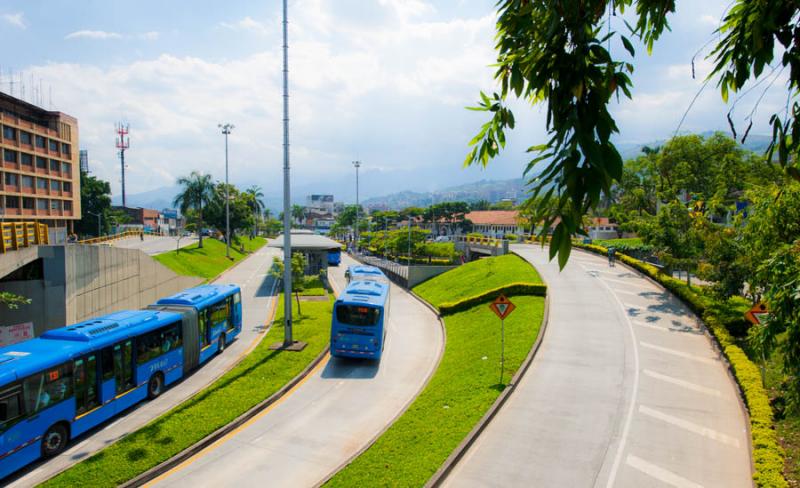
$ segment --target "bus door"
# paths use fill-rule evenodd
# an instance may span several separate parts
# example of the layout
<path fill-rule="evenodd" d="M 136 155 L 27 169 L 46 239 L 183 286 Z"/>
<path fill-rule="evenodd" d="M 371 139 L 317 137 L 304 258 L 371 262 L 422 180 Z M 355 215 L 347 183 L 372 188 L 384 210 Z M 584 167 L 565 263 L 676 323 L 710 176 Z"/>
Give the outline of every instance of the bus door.
<path fill-rule="evenodd" d="M 102 372 L 100 367 L 102 352 L 86 355 L 73 361 L 73 387 L 75 399 L 75 421 L 72 428 L 73 435 L 77 435 L 112 416 L 114 412 L 112 406 L 104 409 L 98 408 L 103 405 L 103 395 Z"/>
<path fill-rule="evenodd" d="M 135 386 L 133 359 L 133 343 L 132 339 L 127 339 L 113 346 L 112 351 L 114 368 L 115 396 L 119 403 L 116 409 L 117 412 L 122 411 L 137 401 L 133 398 L 126 398 L 125 394 L 131 391 Z"/>
<path fill-rule="evenodd" d="M 240 294 L 236 293 L 228 298 L 229 310 L 228 331 L 227 331 L 229 340 L 235 334 L 239 324 L 241 324 L 242 318 L 242 311 Z"/>

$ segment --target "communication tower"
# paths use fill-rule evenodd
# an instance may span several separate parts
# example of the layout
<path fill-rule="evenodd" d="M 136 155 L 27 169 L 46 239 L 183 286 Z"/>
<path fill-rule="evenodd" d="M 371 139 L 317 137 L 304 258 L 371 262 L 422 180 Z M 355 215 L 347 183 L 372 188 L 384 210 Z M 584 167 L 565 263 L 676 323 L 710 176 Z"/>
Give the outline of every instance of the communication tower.
<path fill-rule="evenodd" d="M 125 177 L 125 152 L 130 146 L 130 141 L 128 136 L 129 130 L 129 125 L 119 122 L 116 126 L 116 132 L 118 137 L 116 140 L 116 147 L 119 152 L 121 167 L 121 177 L 122 199 L 122 207 L 126 208 Z"/>

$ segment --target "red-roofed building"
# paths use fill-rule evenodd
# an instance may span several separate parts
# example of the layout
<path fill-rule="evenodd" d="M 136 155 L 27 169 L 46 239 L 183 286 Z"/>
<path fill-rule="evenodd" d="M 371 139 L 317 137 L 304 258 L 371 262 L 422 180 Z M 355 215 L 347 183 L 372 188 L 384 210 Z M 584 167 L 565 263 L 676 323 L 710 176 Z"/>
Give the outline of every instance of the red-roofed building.
<path fill-rule="evenodd" d="M 615 239 L 620 237 L 618 230 L 618 224 L 614 223 L 607 217 L 593 217 L 592 222 L 588 229 L 588 234 L 591 239 Z"/>
<path fill-rule="evenodd" d="M 485 211 L 473 211 L 466 214 L 465 218 L 473 223 L 473 232 L 480 233 L 488 237 L 502 237 L 507 234 L 522 234 L 526 231 L 518 222 L 519 212 L 515 210 L 489 210 Z"/>

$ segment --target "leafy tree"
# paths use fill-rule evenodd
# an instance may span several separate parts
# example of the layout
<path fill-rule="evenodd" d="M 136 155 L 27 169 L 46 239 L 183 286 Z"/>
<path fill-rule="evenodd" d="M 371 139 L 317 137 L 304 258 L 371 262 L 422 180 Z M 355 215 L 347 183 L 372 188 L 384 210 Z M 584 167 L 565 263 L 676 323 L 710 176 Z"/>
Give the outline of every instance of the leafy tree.
<path fill-rule="evenodd" d="M 111 211 L 111 191 L 109 183 L 82 172 L 80 177 L 81 179 L 81 200 L 82 216 L 80 220 L 75 223 L 75 232 L 81 235 L 96 235 L 98 228 L 97 214 L 101 215 L 101 234 L 108 234 L 110 223 L 108 217 Z"/>
<path fill-rule="evenodd" d="M 230 184 L 228 188 L 229 204 L 229 220 L 231 232 L 231 242 L 237 241 L 238 231 L 253 227 L 254 217 L 252 210 L 251 196 L 241 192 L 234 186 Z M 226 227 L 226 215 L 225 200 L 226 192 L 224 183 L 218 182 L 214 188 L 212 196 L 207 205 L 205 213 L 205 217 L 208 224 L 223 231 Z"/>
<path fill-rule="evenodd" d="M 267 212 L 263 201 L 264 195 L 262 189 L 258 185 L 253 185 L 246 190 L 245 194 L 247 197 L 247 203 L 253 214 L 254 218 L 253 229 L 253 238 L 257 232 L 257 226 L 260 214 Z"/>
<path fill-rule="evenodd" d="M 641 234 L 645 243 L 653 246 L 662 262 L 671 269 L 683 270 L 687 272 L 687 284 L 691 284 L 690 274 L 696 270 L 702 251 L 702 242 L 699 228 L 706 219 L 701 215 L 697 217 L 691 215 L 688 209 L 678 201 L 674 201 L 661 207 L 655 218 L 645 226 L 641 227 Z"/>
<path fill-rule="evenodd" d="M 300 304 L 299 293 L 305 289 L 305 269 L 307 265 L 307 261 L 304 254 L 300 253 L 293 253 L 291 261 L 292 273 L 292 290 L 295 294 L 298 307 L 298 313 L 301 313 Z M 270 275 L 277 280 L 283 280 L 284 264 L 282 259 L 277 256 L 273 256 L 273 265 L 270 271 Z"/>
<path fill-rule="evenodd" d="M 214 189 L 210 175 L 204 175 L 194 171 L 187 177 L 178 178 L 177 183 L 181 186 L 181 190 L 176 196 L 173 201 L 173 205 L 178 207 L 185 216 L 190 209 L 196 211 L 196 227 L 199 237 L 198 247 L 203 248 L 203 209 L 213 197 Z"/>
<path fill-rule="evenodd" d="M 491 203 L 487 200 L 477 200 L 469 204 L 470 211 L 484 211 L 490 209 Z"/>
<path fill-rule="evenodd" d="M 510 201 L 501 201 L 490 205 L 488 210 L 513 210 L 514 208 L 514 203 Z"/>
<path fill-rule="evenodd" d="M 5 305 L 9 309 L 17 309 L 19 305 L 26 304 L 30 304 L 31 300 L 25 297 L 21 296 L 8 292 L 4 292 L 0 291 L 0 304 Z"/>
<path fill-rule="evenodd" d="M 302 205 L 293 204 L 291 207 L 291 215 L 293 220 L 300 223 L 304 223 L 305 217 L 305 209 Z"/>
<path fill-rule="evenodd" d="M 675 9 L 675 0 L 599 0 L 589 3 L 583 0 L 531 1 L 499 0 L 496 45 L 498 53 L 495 78 L 500 84 L 500 92 L 490 96 L 483 93 L 476 110 L 488 112 L 491 116 L 472 140 L 465 164 L 487 165 L 505 146 L 506 131 L 514 128 L 515 118 L 506 101 L 510 93 L 533 104 L 546 103 L 548 141 L 528 148 L 535 156 L 524 169 L 534 197 L 542 195 L 537 212 L 545 223 L 543 230 L 560 218 L 552 237 L 551 258 L 558 254 L 560 267 L 565 265 L 571 249 L 571 236 L 579 232 L 583 216 L 611 195 L 614 183 L 622 178 L 623 162 L 610 136 L 619 131 L 607 105 L 621 94 L 631 99 L 634 47 L 630 39 L 614 29 L 624 24 L 630 35 L 643 41 L 649 53 L 668 25 L 668 17 Z M 735 0 L 718 31 L 720 35 L 711 54 L 716 64 L 709 79 L 716 79 L 723 99 L 727 100 L 729 93 L 745 89 L 753 77 L 758 78 L 777 56 L 781 69 L 789 67 L 789 91 L 791 106 L 771 116 L 773 139 L 768 152 L 769 161 L 775 152 L 789 175 L 800 181 L 800 170 L 797 165 L 800 148 L 800 45 L 796 31 L 800 9 L 798 2 L 782 0 Z M 616 11 L 624 12 L 631 8 L 630 22 L 614 21 Z M 540 161 L 545 167 L 538 172 Z"/>

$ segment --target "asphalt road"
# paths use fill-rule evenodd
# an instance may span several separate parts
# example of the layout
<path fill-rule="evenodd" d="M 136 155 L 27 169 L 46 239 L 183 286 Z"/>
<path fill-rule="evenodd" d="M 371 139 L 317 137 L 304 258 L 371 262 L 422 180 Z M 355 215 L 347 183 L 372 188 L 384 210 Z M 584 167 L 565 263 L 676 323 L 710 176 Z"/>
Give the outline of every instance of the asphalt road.
<path fill-rule="evenodd" d="M 149 255 L 154 255 L 175 250 L 178 246 L 185 247 L 198 241 L 198 237 L 184 237 L 179 240 L 174 237 L 167 237 L 146 235 L 143 240 L 137 237 L 131 237 L 112 242 L 111 245 L 115 247 L 131 249 L 138 249 Z"/>
<path fill-rule="evenodd" d="M 275 406 L 223 441 L 200 453 L 153 483 L 159 486 L 234 486 L 241 488 L 250 486 L 309 487 L 318 484 L 367 446 L 373 438 L 383 431 L 414 399 L 434 370 L 442 351 L 444 338 L 436 316 L 402 289 L 393 286 L 391 294 L 392 306 L 384 354 L 380 363 L 364 361 L 332 359 L 325 360 L 307 379 Z M 339 290 L 344 284 L 343 272 L 346 266 L 354 262 L 344 255 L 342 265 L 328 270 Z"/>
<path fill-rule="evenodd" d="M 752 487 L 748 426 L 735 385 L 704 327 L 679 300 L 621 264 L 611 268 L 604 258 L 575 250 L 564 272 L 547 260 L 546 251 L 536 246 L 514 246 L 514 250 L 536 266 L 550 288 L 550 320 L 541 349 L 510 399 L 446 480 L 446 485 L 456 487 L 726 487 Z"/>
<path fill-rule="evenodd" d="M 17 479 L 2 480 L 12 487 L 29 487 L 40 483 L 149 422 L 185 400 L 212 382 L 229 369 L 262 338 L 266 329 L 269 309 L 274 300 L 272 296 L 273 280 L 267 273 L 272 261 L 272 257 L 280 254 L 279 249 L 264 247 L 219 277 L 215 283 L 237 283 L 242 289 L 243 317 L 243 328 L 239 336 L 222 354 L 218 355 L 175 386 L 170 387 L 156 400 L 141 403 L 125 414 L 112 420 L 74 442 L 59 456 L 21 471 Z"/>

